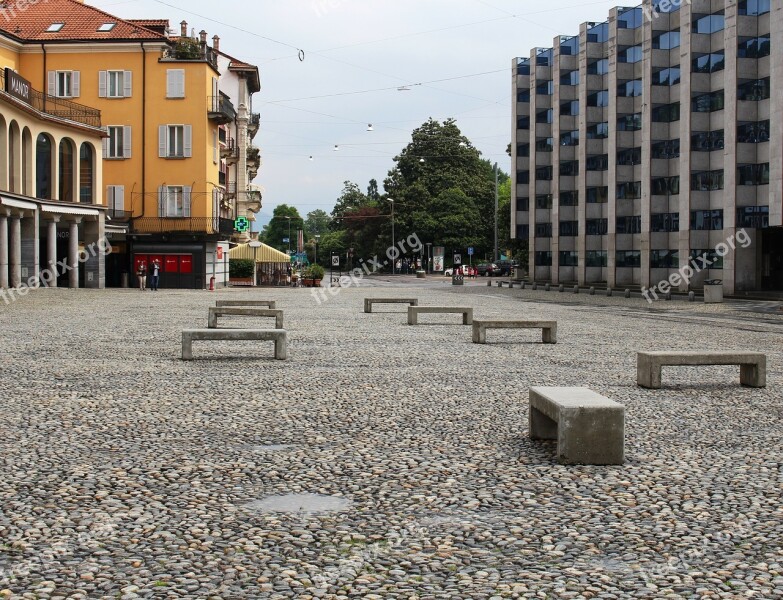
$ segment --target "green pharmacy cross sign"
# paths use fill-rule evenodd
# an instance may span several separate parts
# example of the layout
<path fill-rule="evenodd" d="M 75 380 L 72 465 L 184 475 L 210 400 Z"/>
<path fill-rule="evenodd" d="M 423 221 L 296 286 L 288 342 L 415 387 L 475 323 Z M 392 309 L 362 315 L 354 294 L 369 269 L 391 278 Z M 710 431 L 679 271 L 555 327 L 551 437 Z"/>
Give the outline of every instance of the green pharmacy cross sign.
<path fill-rule="evenodd" d="M 236 232 L 240 233 L 244 233 L 248 231 L 250 225 L 249 221 L 247 217 L 238 217 L 234 222 L 234 228 Z"/>

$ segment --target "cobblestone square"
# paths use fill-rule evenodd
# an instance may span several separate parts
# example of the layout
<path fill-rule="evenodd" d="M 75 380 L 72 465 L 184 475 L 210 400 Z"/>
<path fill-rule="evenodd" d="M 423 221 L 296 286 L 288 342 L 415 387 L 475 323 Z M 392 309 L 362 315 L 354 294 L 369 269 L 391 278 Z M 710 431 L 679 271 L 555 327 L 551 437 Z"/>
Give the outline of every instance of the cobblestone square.
<path fill-rule="evenodd" d="M 489 288 L 481 282 L 457 289 L 438 283 L 389 283 L 379 279 L 368 287 L 346 288 L 319 305 L 307 289 L 140 292 L 136 290 L 39 290 L 0 309 L 0 596 L 15 598 L 454 598 L 783 598 L 783 490 L 782 315 L 746 312 L 742 303 L 707 306 L 679 301 L 648 305 L 644 300 Z M 532 442 L 527 435 L 529 386 L 586 386 L 626 407 L 626 464 L 618 467 L 560 466 L 555 459 L 555 442 Z M 274 361 L 271 342 L 195 342 L 193 362 L 180 361 L 181 329 L 206 326 L 208 308 L 217 299 L 276 299 L 289 333 L 288 361 Z M 665 368 L 661 391 L 636 387 L 637 350 L 762 350 L 769 357 L 766 389 L 740 388 L 738 367 Z M 519 318 L 558 321 L 558 344 L 541 344 L 539 330 L 491 330 L 486 345 L 474 344 L 459 315 L 425 315 L 415 327 L 406 325 L 405 305 L 375 305 L 372 315 L 362 312 L 365 296 L 418 297 L 420 305 L 472 306 L 477 318 Z M 224 317 L 220 326 L 269 326 L 270 321 Z"/>

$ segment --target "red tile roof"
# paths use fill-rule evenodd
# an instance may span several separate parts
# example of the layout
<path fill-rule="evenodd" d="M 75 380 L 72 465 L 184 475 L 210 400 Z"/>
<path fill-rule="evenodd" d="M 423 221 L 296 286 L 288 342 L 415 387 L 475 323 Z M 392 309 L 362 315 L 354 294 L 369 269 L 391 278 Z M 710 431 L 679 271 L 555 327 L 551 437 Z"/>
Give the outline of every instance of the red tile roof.
<path fill-rule="evenodd" d="M 34 4 L 26 3 L 23 8 L 17 8 L 19 3 L 12 0 L 0 1 L 0 30 L 22 41 L 75 41 L 88 40 L 92 41 L 147 40 L 166 40 L 163 36 L 135 22 L 122 19 L 76 0 L 50 0 Z M 64 23 L 63 28 L 56 32 L 46 32 L 53 23 Z M 97 31 L 100 26 L 109 23 L 116 23 L 110 31 Z"/>

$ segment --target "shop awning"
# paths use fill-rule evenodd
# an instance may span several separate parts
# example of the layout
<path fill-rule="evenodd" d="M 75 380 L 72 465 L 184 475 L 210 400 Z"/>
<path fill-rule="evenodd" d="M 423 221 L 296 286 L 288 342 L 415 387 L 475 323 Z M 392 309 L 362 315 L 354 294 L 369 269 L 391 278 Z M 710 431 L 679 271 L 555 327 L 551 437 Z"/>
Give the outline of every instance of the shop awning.
<path fill-rule="evenodd" d="M 290 259 L 289 255 L 264 244 L 257 248 L 250 247 L 248 244 L 242 244 L 232 249 L 229 252 L 230 259 L 234 259 L 255 260 L 259 263 L 289 263 Z"/>
<path fill-rule="evenodd" d="M 71 206 L 64 206 L 42 205 L 41 208 L 43 213 L 85 216 L 99 216 L 100 212 L 98 210 Z"/>
<path fill-rule="evenodd" d="M 7 207 L 25 210 L 35 210 L 39 207 L 36 203 L 3 197 L 0 200 L 0 204 Z"/>

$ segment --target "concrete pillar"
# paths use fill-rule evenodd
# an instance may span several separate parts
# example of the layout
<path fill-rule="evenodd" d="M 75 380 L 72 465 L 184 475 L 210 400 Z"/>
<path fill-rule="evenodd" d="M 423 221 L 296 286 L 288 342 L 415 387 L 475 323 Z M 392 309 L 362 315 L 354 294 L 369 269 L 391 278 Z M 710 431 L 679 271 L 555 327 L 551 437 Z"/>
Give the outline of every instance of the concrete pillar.
<path fill-rule="evenodd" d="M 21 216 L 17 215 L 12 215 L 10 224 L 9 245 L 10 281 L 10 287 L 17 288 L 21 286 Z"/>
<path fill-rule="evenodd" d="M 69 274 L 69 288 L 75 289 L 79 287 L 79 273 L 78 269 L 79 265 L 78 247 L 79 225 L 81 218 L 77 218 L 69 223 L 69 240 L 68 263 L 70 267 Z"/>
<path fill-rule="evenodd" d="M 47 223 L 47 267 L 49 274 L 46 282 L 49 287 L 56 288 L 58 271 L 57 266 L 57 223 L 60 217 L 55 217 Z"/>
<path fill-rule="evenodd" d="M 27 212 L 21 222 L 21 279 L 29 286 L 35 286 L 39 284 L 40 266 L 40 238 L 39 223 L 40 213 L 37 211 Z"/>
<path fill-rule="evenodd" d="M 106 278 L 105 271 L 105 219 L 102 212 L 97 219 L 92 221 L 85 221 L 83 229 L 83 237 L 87 259 L 84 264 L 85 274 L 85 287 L 101 289 L 105 288 L 105 282 Z"/>
<path fill-rule="evenodd" d="M 0 217 L 0 289 L 7 289 L 9 286 L 9 277 L 8 262 L 9 258 L 8 253 L 8 219 L 7 214 L 2 214 Z"/>

